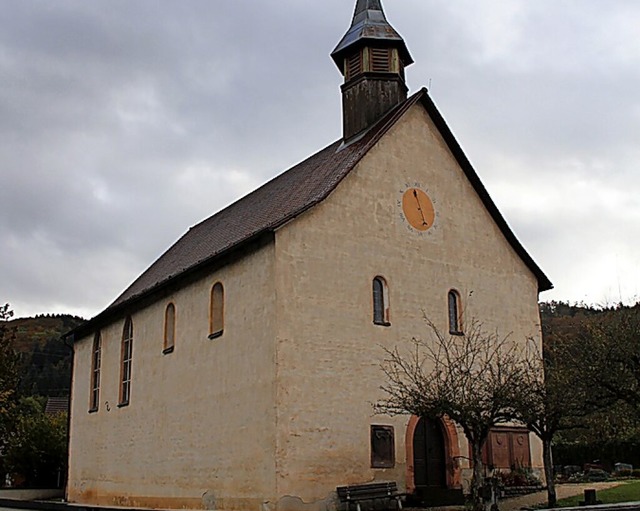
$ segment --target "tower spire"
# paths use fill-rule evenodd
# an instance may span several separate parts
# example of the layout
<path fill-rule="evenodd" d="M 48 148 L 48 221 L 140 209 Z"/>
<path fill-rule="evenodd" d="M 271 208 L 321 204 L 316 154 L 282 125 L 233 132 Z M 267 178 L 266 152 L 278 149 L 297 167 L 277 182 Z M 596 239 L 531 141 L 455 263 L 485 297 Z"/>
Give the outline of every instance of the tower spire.
<path fill-rule="evenodd" d="M 341 58 L 345 51 L 356 45 L 361 44 L 365 41 L 373 42 L 374 41 L 391 43 L 395 43 L 400 50 L 406 66 L 412 64 L 413 60 L 409 52 L 403 39 L 387 20 L 382 5 L 381 0 L 357 0 L 351 26 L 345 35 L 333 51 L 331 55 L 340 69 L 341 67 Z"/>
<path fill-rule="evenodd" d="M 345 78 L 342 88 L 343 100 L 343 139 L 348 140 L 368 128 L 391 108 L 407 98 L 407 89 L 404 78 L 404 68 L 414 62 L 403 39 L 387 20 L 380 0 L 357 0 L 351 26 L 333 51 L 331 56 Z"/>
<path fill-rule="evenodd" d="M 382 8 L 380 0 L 357 0 L 355 12 L 356 17 L 359 13 L 360 14 L 366 10 L 375 10 L 382 11 Z"/>

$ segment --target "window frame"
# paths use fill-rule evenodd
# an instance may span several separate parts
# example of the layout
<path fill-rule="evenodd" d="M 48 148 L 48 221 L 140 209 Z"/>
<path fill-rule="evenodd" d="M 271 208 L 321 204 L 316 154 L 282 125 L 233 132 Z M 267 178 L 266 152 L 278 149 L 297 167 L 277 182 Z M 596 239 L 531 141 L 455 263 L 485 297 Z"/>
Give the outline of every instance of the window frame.
<path fill-rule="evenodd" d="M 91 358 L 90 394 L 89 413 L 96 413 L 99 409 L 100 382 L 101 366 L 101 359 L 102 339 L 101 332 L 97 331 L 94 336 L 92 347 Z"/>
<path fill-rule="evenodd" d="M 371 468 L 378 469 L 383 469 L 394 468 L 396 463 L 395 454 L 395 432 L 393 426 L 385 425 L 370 425 L 370 454 Z M 376 438 L 379 433 L 384 433 L 388 435 L 390 439 L 390 448 L 387 456 L 378 456 L 379 451 L 376 447 Z"/>
<path fill-rule="evenodd" d="M 221 281 L 217 281 L 212 287 L 210 293 L 209 316 L 209 339 L 214 339 L 222 336 L 224 332 L 224 321 L 225 299 L 225 295 L 224 286 Z M 216 290 L 219 289 L 218 297 L 216 295 Z"/>
<path fill-rule="evenodd" d="M 372 305 L 373 321 L 374 325 L 387 327 L 391 326 L 390 319 L 389 294 L 387 280 L 383 277 L 377 274 L 372 281 Z M 375 289 L 379 286 L 379 290 Z"/>
<path fill-rule="evenodd" d="M 448 314 L 449 334 L 461 336 L 464 335 L 462 317 L 462 311 L 460 293 L 455 289 L 450 289 L 447 296 L 447 308 Z"/>
<path fill-rule="evenodd" d="M 133 348 L 133 324 L 132 319 L 129 315 L 125 320 L 122 337 L 121 346 L 121 367 L 119 397 L 119 402 L 118 407 L 129 406 L 131 394 L 132 372 Z"/>
<path fill-rule="evenodd" d="M 177 312 L 175 304 L 173 302 L 169 302 L 165 308 L 163 342 L 163 354 L 168 354 L 173 352 L 175 348 L 176 324 L 176 320 Z M 171 323 L 170 320 L 170 310 L 171 312 Z M 170 325 L 172 329 L 168 329 Z"/>

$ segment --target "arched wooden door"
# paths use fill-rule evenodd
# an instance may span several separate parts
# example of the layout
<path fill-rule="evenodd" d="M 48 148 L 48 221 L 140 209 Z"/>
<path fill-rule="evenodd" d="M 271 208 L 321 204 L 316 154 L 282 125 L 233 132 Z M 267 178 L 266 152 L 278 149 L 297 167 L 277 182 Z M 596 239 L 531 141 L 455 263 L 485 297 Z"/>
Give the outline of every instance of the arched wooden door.
<path fill-rule="evenodd" d="M 420 418 L 416 426 L 413 437 L 414 479 L 415 489 L 418 491 L 430 488 L 446 488 L 446 477 L 445 440 L 440 421 Z"/>

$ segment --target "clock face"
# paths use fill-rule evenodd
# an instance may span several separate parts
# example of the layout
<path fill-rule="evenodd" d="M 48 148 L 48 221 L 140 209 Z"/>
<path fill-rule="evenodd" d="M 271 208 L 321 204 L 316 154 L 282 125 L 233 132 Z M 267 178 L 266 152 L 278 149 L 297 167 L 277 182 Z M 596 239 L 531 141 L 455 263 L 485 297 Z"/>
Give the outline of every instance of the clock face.
<path fill-rule="evenodd" d="M 421 188 L 415 187 L 409 187 L 403 193 L 401 201 L 402 211 L 405 219 L 412 228 L 418 231 L 423 232 L 427 231 L 432 228 L 435 222 L 436 214 L 433 202 L 425 192 Z"/>

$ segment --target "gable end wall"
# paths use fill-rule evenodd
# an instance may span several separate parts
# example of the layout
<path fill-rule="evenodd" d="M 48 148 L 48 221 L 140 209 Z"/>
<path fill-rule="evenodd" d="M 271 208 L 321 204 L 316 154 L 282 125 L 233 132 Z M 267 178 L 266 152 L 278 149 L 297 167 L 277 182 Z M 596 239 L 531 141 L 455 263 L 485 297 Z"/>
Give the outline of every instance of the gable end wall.
<path fill-rule="evenodd" d="M 326 200 L 276 233 L 276 285 L 278 300 L 277 358 L 278 376 L 277 495 L 295 495 L 307 501 L 328 499 L 338 485 L 376 480 L 396 480 L 402 486 L 409 486 L 405 438 L 409 417 L 374 416 L 371 404 L 383 396 L 379 388 L 384 381 L 379 365 L 384 357 L 382 347 L 408 349 L 411 338 L 429 336 L 423 315 L 427 315 L 442 331 L 447 332 L 447 292 L 455 288 L 462 297 L 465 322 L 473 318 L 521 343 L 529 336 L 540 340 L 537 281 L 497 227 L 421 105 L 414 105 L 363 159 Z M 417 185 L 428 191 L 438 213 L 435 230 L 420 236 L 404 220 L 398 204 L 406 187 Z M 369 429 L 371 424 L 390 425 L 395 427 L 396 465 L 391 469 L 370 468 Z M 372 279 L 380 274 L 389 285 L 390 327 L 372 324 Z M 539 447 L 532 437 L 534 463 L 540 465 Z M 459 451 L 466 455 L 466 443 L 462 440 Z"/>

